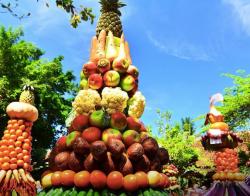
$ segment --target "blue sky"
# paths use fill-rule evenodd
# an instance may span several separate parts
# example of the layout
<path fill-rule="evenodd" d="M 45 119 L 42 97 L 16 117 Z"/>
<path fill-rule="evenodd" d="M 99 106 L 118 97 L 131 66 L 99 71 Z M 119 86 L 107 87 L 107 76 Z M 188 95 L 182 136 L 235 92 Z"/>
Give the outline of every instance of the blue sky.
<path fill-rule="evenodd" d="M 188 0 L 157 0 L 124 0 L 127 5 L 122 11 L 122 19 L 125 37 L 129 42 L 133 62 L 140 70 L 139 87 L 147 101 L 147 106 L 142 119 L 147 125 L 153 125 L 157 118 L 156 109 L 173 111 L 173 120 L 178 121 L 183 117 L 189 116 L 194 118 L 208 111 L 208 100 L 211 95 L 218 92 L 223 92 L 224 88 L 232 85 L 232 80 L 222 76 L 222 73 L 234 73 L 239 69 L 244 69 L 248 74 L 250 70 L 250 0 Z M 25 40 L 35 43 L 39 47 L 46 51 L 44 57 L 50 59 L 62 54 L 65 58 L 63 64 L 65 70 L 73 70 L 78 82 L 82 64 L 88 60 L 90 41 L 95 32 L 95 28 L 99 12 L 99 6 L 97 0 L 84 0 L 75 2 L 92 7 L 97 17 L 93 26 L 88 23 L 81 24 L 77 29 L 70 28 L 68 16 L 65 12 L 57 8 L 51 3 L 50 8 L 46 7 L 43 0 L 38 3 L 27 0 L 22 0 L 22 5 L 17 10 L 32 13 L 30 17 L 20 21 L 7 14 L 0 14 L 0 24 L 7 26 L 23 27 L 25 34 Z"/>

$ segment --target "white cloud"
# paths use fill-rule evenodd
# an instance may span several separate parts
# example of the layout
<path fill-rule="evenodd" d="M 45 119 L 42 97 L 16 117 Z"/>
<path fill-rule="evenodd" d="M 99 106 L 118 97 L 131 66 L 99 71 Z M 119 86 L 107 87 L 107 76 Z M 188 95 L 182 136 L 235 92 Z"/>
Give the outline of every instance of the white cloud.
<path fill-rule="evenodd" d="M 211 56 L 209 56 L 205 50 L 201 47 L 188 42 L 183 40 L 178 40 L 174 38 L 172 39 L 165 39 L 159 40 L 154 37 L 151 32 L 147 32 L 147 36 L 149 40 L 153 45 L 167 54 L 173 56 L 183 59 L 188 60 L 205 61 L 209 61 L 213 60 Z"/>
<path fill-rule="evenodd" d="M 243 30 L 250 36 L 250 0 L 223 0 L 224 3 L 230 5 L 232 7 L 234 15 L 237 17 L 240 23 Z"/>

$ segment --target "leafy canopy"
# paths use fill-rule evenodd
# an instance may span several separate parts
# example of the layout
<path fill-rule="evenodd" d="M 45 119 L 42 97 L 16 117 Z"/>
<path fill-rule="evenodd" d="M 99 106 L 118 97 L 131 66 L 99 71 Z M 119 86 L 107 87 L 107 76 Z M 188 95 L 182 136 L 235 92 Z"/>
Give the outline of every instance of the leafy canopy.
<path fill-rule="evenodd" d="M 33 142 L 33 161 L 38 163 L 43 164 L 42 160 L 46 149 L 50 147 L 57 129 L 61 130 L 59 126 L 60 124 L 63 128 L 66 117 L 71 108 L 71 98 L 75 93 L 76 87 L 73 82 L 74 78 L 72 72 L 68 71 L 64 73 L 62 69 L 62 63 L 63 57 L 61 56 L 55 58 L 51 61 L 46 60 L 41 58 L 44 52 L 33 44 L 21 39 L 23 32 L 21 29 L 5 29 L 4 27 L 0 27 L 0 105 L 0 135 L 2 134 L 6 126 L 8 118 L 5 112 L 7 105 L 12 102 L 18 100 L 22 89 L 23 85 L 28 83 L 34 86 L 35 90 L 35 104 L 39 112 L 39 119 L 35 122 L 32 130 Z"/>
<path fill-rule="evenodd" d="M 92 12 L 92 9 L 82 5 L 76 7 L 76 3 L 72 0 L 56 0 L 55 3 L 58 7 L 63 9 L 66 13 L 70 14 L 70 22 L 72 26 L 72 27 L 76 28 L 80 22 L 84 21 L 89 21 L 90 19 L 91 24 L 93 24 L 95 16 Z M 28 12 L 28 13 L 18 11 L 18 8 L 22 2 L 19 0 L 12 1 L 10 0 L 0 0 L 0 13 L 8 13 L 17 18 L 21 20 L 22 19 L 30 16 L 33 13 Z M 49 8 L 50 4 L 49 1 L 45 1 L 45 5 Z M 40 0 L 36 0 L 37 2 Z"/>
<path fill-rule="evenodd" d="M 237 75 L 229 74 L 223 74 L 227 77 L 231 78 L 233 81 L 234 85 L 231 87 L 225 88 L 224 97 L 224 101 L 223 105 L 220 109 L 221 111 L 225 116 L 225 121 L 229 124 L 230 128 L 239 128 L 250 129 L 250 74 L 246 74 L 246 72 L 241 70 L 237 72 Z"/>

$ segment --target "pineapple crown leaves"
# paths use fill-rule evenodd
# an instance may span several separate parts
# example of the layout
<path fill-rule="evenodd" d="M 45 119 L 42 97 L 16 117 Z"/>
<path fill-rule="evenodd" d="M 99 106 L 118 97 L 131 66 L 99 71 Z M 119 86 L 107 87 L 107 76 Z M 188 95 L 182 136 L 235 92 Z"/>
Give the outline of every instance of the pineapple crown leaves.
<path fill-rule="evenodd" d="M 101 5 L 101 11 L 102 13 L 109 12 L 114 12 L 118 14 L 120 16 L 121 16 L 121 12 L 120 12 L 119 8 L 126 6 L 127 5 L 123 3 L 118 0 L 100 0 L 99 2 Z"/>
<path fill-rule="evenodd" d="M 24 85 L 22 90 L 25 91 L 34 91 L 34 87 L 28 84 L 26 85 Z"/>

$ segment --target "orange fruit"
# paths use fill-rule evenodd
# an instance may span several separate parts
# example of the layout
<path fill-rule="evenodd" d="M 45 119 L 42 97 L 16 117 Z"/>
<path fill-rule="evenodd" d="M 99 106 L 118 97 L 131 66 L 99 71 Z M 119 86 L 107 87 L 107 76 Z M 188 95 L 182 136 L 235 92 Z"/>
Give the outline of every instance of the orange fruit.
<path fill-rule="evenodd" d="M 65 186 L 73 186 L 74 184 L 74 180 L 75 172 L 71 170 L 66 170 L 62 172 L 61 177 L 61 184 Z"/>
<path fill-rule="evenodd" d="M 3 162 L 10 162 L 10 158 L 8 156 L 4 156 L 3 158 Z"/>
<path fill-rule="evenodd" d="M 11 158 L 10 161 L 10 163 L 17 163 L 17 158 Z"/>
<path fill-rule="evenodd" d="M 15 151 L 11 151 L 9 154 L 9 157 L 14 158 L 18 155 L 17 154 Z"/>
<path fill-rule="evenodd" d="M 19 128 L 20 130 L 24 131 L 25 129 L 25 125 L 20 125 Z"/>
<path fill-rule="evenodd" d="M 5 170 L 9 170 L 10 166 L 10 164 L 6 162 L 1 164 L 1 169 L 7 171 Z"/>
<path fill-rule="evenodd" d="M 13 126 L 13 128 L 17 130 L 18 128 L 19 130 L 19 125 L 16 123 L 14 123 Z"/>
<path fill-rule="evenodd" d="M 9 144 L 8 149 L 10 152 L 15 150 L 15 149 L 14 145 L 10 145 Z"/>
<path fill-rule="evenodd" d="M 15 129 L 10 129 L 9 133 L 12 135 L 14 135 L 16 133 Z"/>
<path fill-rule="evenodd" d="M 22 160 L 17 160 L 17 164 L 19 167 L 23 167 L 24 163 L 24 161 Z"/>
<path fill-rule="evenodd" d="M 90 173 L 87 171 L 81 171 L 77 173 L 76 173 L 74 177 L 74 182 L 75 186 L 82 188 L 83 188 L 87 187 L 90 183 Z"/>
<path fill-rule="evenodd" d="M 27 132 L 23 132 L 22 135 L 25 139 L 29 137 L 29 134 Z"/>
<path fill-rule="evenodd" d="M 135 173 L 135 175 L 137 179 L 138 186 L 141 188 L 144 188 L 148 187 L 148 178 L 146 173 L 142 171 L 139 171 Z"/>
<path fill-rule="evenodd" d="M 29 144 L 25 143 L 22 145 L 22 148 L 25 150 L 30 150 L 31 148 L 31 146 Z"/>
<path fill-rule="evenodd" d="M 107 186 L 111 189 L 116 190 L 120 189 L 123 185 L 123 175 L 118 171 L 112 171 L 112 173 L 111 171 L 107 177 Z"/>
<path fill-rule="evenodd" d="M 24 124 L 24 120 L 21 119 L 17 121 L 18 125 L 23 125 Z"/>
<path fill-rule="evenodd" d="M 30 164 L 25 162 L 23 165 L 23 167 L 25 170 L 29 170 L 30 166 Z"/>
<path fill-rule="evenodd" d="M 14 140 L 14 142 L 17 138 L 17 136 L 15 135 L 10 135 L 10 139 Z"/>
<path fill-rule="evenodd" d="M 22 160 L 24 155 L 22 154 L 24 153 L 18 153 L 17 155 L 17 159 L 20 160 Z"/>
<path fill-rule="evenodd" d="M 23 161 L 27 163 L 30 163 L 31 159 L 29 155 L 25 155 L 24 157 L 23 155 Z"/>
<path fill-rule="evenodd" d="M 139 187 L 137 181 L 136 175 L 130 174 L 128 176 L 127 174 L 124 178 L 123 183 L 123 187 L 126 191 L 130 191 L 132 192 L 138 189 Z"/>
<path fill-rule="evenodd" d="M 53 173 L 51 177 L 51 181 L 53 186 L 57 186 L 61 185 L 61 173 L 63 172 L 59 171 L 57 171 Z"/>
<path fill-rule="evenodd" d="M 13 163 L 11 164 L 10 165 L 10 169 L 15 170 L 13 169 L 17 169 L 17 164 Z"/>
<path fill-rule="evenodd" d="M 22 136 L 22 130 L 18 129 L 17 129 L 15 133 L 17 137 L 20 136 Z"/>
<path fill-rule="evenodd" d="M 105 187 L 106 185 L 107 178 L 105 174 L 106 173 L 101 172 L 103 171 L 97 170 L 95 170 L 91 172 L 90 177 L 90 182 L 93 187 L 97 189 L 100 189 Z"/>
<path fill-rule="evenodd" d="M 24 141 L 24 137 L 22 136 L 18 136 L 17 139 L 17 141 L 19 141 L 23 142 Z"/>
<path fill-rule="evenodd" d="M 23 155 L 29 155 L 29 151 L 26 150 L 22 150 Z"/>
<path fill-rule="evenodd" d="M 20 141 L 16 141 L 15 143 L 15 147 L 21 147 L 22 146 L 22 142 Z"/>

